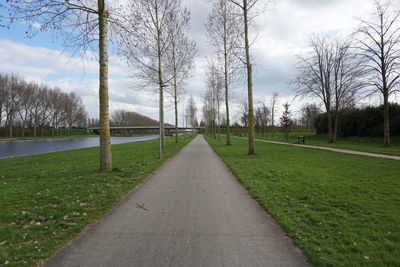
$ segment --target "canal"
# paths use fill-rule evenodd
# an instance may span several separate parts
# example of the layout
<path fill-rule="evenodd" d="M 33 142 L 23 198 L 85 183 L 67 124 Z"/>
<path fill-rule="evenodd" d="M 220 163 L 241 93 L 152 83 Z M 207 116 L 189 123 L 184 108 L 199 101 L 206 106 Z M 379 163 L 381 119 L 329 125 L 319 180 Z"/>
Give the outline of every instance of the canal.
<path fill-rule="evenodd" d="M 50 152 L 70 150 L 74 149 L 92 147 L 99 146 L 99 137 L 91 137 L 89 138 L 78 138 L 56 139 L 44 139 L 26 140 L 4 141 L 0 141 L 0 158 L 44 153 Z M 155 139 L 158 138 L 158 135 L 148 135 L 144 136 L 124 137 L 111 137 L 111 144 L 119 144 L 132 142 L 136 142 Z"/>

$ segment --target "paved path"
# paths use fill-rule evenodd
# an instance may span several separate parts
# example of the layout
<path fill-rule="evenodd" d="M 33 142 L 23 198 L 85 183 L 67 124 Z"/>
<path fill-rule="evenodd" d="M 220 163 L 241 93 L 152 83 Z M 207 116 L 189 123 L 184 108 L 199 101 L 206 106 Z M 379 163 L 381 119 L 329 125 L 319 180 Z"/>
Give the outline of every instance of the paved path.
<path fill-rule="evenodd" d="M 46 266 L 159 266 L 308 266 L 306 259 L 269 215 L 252 199 L 202 137 L 198 136 L 176 156 L 168 161 L 153 175 L 132 192 L 116 207 L 99 221 L 85 230 L 80 237 L 47 262 Z"/>
<path fill-rule="evenodd" d="M 287 145 L 299 147 L 311 148 L 315 149 L 326 150 L 341 153 L 366 156 L 381 158 L 385 158 L 389 159 L 400 160 L 400 156 L 391 155 L 375 153 L 359 151 L 346 149 L 336 148 L 317 146 L 300 144 L 296 144 L 283 142 L 273 141 L 261 139 L 255 139 L 255 141 L 276 144 Z M 235 137 L 241 139 L 249 139 L 245 137 Z"/>

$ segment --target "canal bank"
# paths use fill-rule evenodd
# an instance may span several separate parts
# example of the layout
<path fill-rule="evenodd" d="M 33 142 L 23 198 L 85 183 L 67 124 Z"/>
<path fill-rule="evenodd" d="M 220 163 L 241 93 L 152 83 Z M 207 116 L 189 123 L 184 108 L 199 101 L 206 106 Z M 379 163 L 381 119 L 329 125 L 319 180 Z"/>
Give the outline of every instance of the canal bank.
<path fill-rule="evenodd" d="M 86 137 L 82 138 L 71 138 L 49 139 L 41 139 L 19 140 L 10 140 L 6 141 L 4 140 L 0 141 L 0 158 L 4 158 L 18 156 L 37 154 L 60 151 L 99 146 L 99 137 Z M 119 144 L 133 142 L 137 142 L 155 139 L 158 138 L 158 135 L 146 135 L 142 136 L 118 137 L 111 137 L 111 144 Z"/>

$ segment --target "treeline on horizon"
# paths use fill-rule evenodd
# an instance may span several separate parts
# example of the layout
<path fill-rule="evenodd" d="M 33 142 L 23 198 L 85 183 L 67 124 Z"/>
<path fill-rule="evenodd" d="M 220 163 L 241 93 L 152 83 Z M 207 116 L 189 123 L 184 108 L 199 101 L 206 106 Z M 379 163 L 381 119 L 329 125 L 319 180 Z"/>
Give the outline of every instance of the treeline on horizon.
<path fill-rule="evenodd" d="M 84 128 L 87 121 L 87 113 L 82 101 L 81 97 L 73 92 L 68 93 L 62 92 L 60 88 L 34 82 L 29 82 L 24 79 L 18 74 L 13 74 L 0 73 L 0 136 L 12 138 L 16 136 L 53 136 L 57 135 L 58 129 L 68 129 L 68 136 L 72 128 Z"/>
<path fill-rule="evenodd" d="M 113 112 L 112 113 L 110 117 L 110 126 L 112 127 L 135 126 L 159 126 L 159 122 L 158 121 L 146 116 L 136 112 L 121 109 Z M 99 127 L 99 119 L 95 119 L 91 118 L 93 119 L 89 119 L 88 126 L 91 127 Z M 169 125 L 171 124 L 167 124 L 165 125 Z"/>
<path fill-rule="evenodd" d="M 72 129 L 86 129 L 89 127 L 99 127 L 99 119 L 88 118 L 86 109 L 80 96 L 73 92 L 68 93 L 62 92 L 60 88 L 56 87 L 52 87 L 44 83 L 30 82 L 26 81 L 21 75 L 13 73 L 9 74 L 5 73 L 0 73 L 0 137 L 6 137 L 10 138 L 19 137 L 28 137 L 56 136 L 60 134 L 60 130 L 66 130 L 61 133 L 70 136 Z M 136 112 L 123 110 L 116 110 L 111 115 L 110 126 L 158 126 L 159 122 Z"/>

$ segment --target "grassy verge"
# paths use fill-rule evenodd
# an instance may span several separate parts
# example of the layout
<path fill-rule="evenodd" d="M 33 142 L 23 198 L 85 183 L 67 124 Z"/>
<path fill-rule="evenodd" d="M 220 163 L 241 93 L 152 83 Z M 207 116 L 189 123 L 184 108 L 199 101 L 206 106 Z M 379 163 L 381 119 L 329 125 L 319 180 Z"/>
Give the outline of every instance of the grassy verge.
<path fill-rule="evenodd" d="M 98 160 L 99 148 L 91 148 L 12 158 L 0 159 L 0 208 L 0 266 L 31 266 L 49 257 L 69 240 L 78 234 L 84 227 L 100 218 L 112 205 L 144 179 L 166 160 L 158 160 L 158 139 L 150 141 L 113 145 L 113 162 L 114 170 L 109 173 L 98 172 Z M 175 144 L 173 138 L 166 138 L 165 158 L 172 156 L 191 140 L 191 137 L 183 136 L 180 143 Z"/>
<path fill-rule="evenodd" d="M 384 154 L 395 155 L 400 155 L 400 137 L 391 137 L 391 147 L 383 147 L 383 138 L 369 137 L 354 137 L 338 138 L 337 142 L 333 144 L 327 142 L 329 136 L 325 135 L 317 135 L 313 132 L 308 130 L 302 129 L 296 129 L 289 133 L 287 140 L 283 133 L 278 130 L 277 129 L 273 136 L 270 130 L 268 131 L 266 136 L 262 135 L 261 131 L 255 133 L 256 139 L 262 139 L 281 142 L 296 143 L 298 136 L 305 136 L 305 144 L 310 145 L 339 148 L 361 151 Z M 240 134 L 243 137 L 247 136 L 246 132 L 242 130 Z"/>
<path fill-rule="evenodd" d="M 400 266 L 400 178 L 400 166 L 396 160 L 383 159 L 343 154 L 320 150 L 261 143 L 257 143 L 256 148 L 258 155 L 253 157 L 247 156 L 247 140 L 235 139 L 233 146 L 225 146 L 224 143 L 207 138 L 209 142 L 252 196 L 275 217 L 277 221 L 294 241 L 296 245 L 302 249 L 312 263 L 318 266 Z"/>

